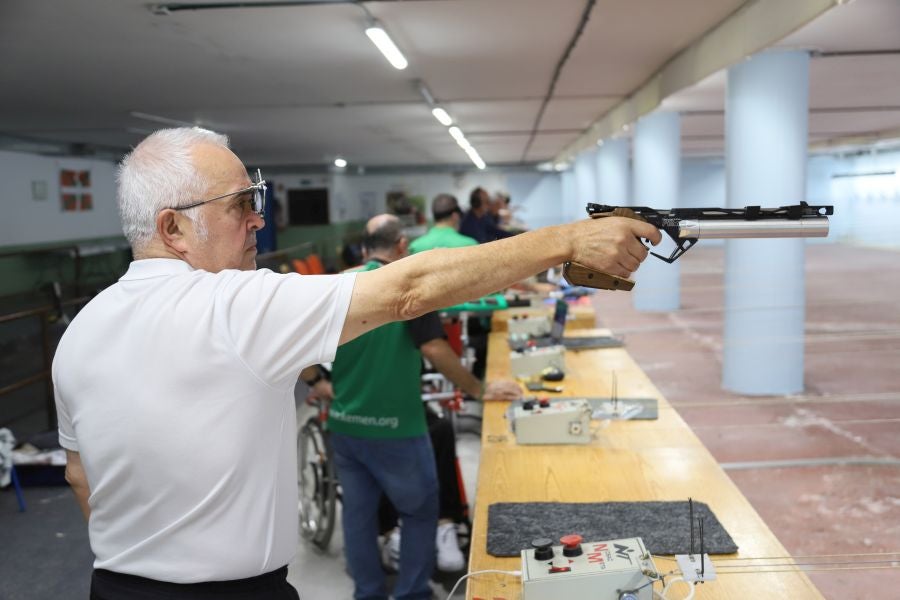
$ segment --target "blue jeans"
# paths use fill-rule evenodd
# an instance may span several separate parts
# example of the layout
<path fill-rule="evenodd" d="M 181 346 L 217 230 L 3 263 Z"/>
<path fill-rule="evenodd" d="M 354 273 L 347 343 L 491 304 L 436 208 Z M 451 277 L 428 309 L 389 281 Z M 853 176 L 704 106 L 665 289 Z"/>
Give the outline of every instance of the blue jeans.
<path fill-rule="evenodd" d="M 387 600 L 387 594 L 378 541 L 378 509 L 382 492 L 388 496 L 398 512 L 402 525 L 399 573 L 395 584 L 393 596 L 398 600 L 431 599 L 429 580 L 434 568 L 436 527 L 438 518 L 438 484 L 433 450 L 428 435 L 397 439 L 369 439 L 347 436 L 332 432 L 331 439 L 337 473 L 342 490 L 344 542 L 346 559 L 355 585 L 354 599 L 359 600 Z"/>

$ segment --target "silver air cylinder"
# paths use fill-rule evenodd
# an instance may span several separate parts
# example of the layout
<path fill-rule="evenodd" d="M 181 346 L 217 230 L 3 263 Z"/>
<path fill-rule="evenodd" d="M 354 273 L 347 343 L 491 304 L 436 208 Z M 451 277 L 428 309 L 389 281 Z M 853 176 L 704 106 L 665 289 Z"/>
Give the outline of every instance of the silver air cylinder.
<path fill-rule="evenodd" d="M 792 220 L 771 219 L 749 220 L 682 220 L 679 225 L 679 238 L 718 239 L 751 238 L 785 238 L 808 237 L 827 237 L 829 230 L 829 221 L 827 217 Z"/>

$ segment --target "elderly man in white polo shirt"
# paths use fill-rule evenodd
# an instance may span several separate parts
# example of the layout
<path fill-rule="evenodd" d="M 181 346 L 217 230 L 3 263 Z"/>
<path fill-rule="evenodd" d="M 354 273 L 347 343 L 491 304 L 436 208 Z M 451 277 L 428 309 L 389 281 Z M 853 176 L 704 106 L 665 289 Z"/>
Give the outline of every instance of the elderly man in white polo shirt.
<path fill-rule="evenodd" d="M 53 366 L 60 441 L 68 454 L 67 477 L 89 523 L 90 542 L 96 557 L 92 599 L 297 598 L 297 592 L 286 580 L 286 568 L 297 546 L 295 423 L 293 388 L 302 368 L 333 359 L 337 346 L 387 322 L 407 319 L 496 290 L 569 259 L 620 276 L 629 276 L 648 254 L 639 237 L 659 242 L 659 231 L 643 222 L 614 218 L 551 227 L 479 247 L 427 252 L 367 273 L 320 276 L 286 275 L 255 269 L 255 232 L 263 226 L 264 180 L 252 179 L 223 136 L 196 128 L 159 131 L 147 137 L 123 161 L 119 171 L 118 201 L 125 233 L 136 257 L 121 280 L 97 296 L 76 316 L 60 343 Z"/>

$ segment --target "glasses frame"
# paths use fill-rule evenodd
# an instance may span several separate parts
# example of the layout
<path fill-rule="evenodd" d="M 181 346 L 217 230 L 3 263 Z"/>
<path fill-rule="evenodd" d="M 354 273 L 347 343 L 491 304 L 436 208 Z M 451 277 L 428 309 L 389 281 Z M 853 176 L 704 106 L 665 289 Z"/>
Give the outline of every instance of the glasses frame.
<path fill-rule="evenodd" d="M 265 193 L 267 189 L 266 182 L 261 176 L 261 170 L 257 168 L 256 173 L 257 181 L 248 187 L 237 191 L 225 194 L 205 200 L 194 202 L 186 205 L 175 207 L 171 207 L 173 210 L 180 211 L 196 207 L 224 198 L 247 193 L 253 191 L 255 192 L 254 197 L 254 207 L 257 203 L 260 209 L 251 208 L 252 212 L 263 218 L 264 216 L 266 201 Z"/>

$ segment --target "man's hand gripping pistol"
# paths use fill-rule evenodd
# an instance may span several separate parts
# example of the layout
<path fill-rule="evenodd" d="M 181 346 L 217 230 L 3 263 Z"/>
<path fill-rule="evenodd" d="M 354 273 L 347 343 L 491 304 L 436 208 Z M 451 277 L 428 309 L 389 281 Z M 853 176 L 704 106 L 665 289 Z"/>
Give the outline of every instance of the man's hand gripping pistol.
<path fill-rule="evenodd" d="M 668 263 L 674 262 L 701 239 L 827 237 L 829 228 L 828 215 L 833 215 L 833 206 L 810 206 L 805 201 L 797 205 L 769 208 L 750 206 L 741 209 L 733 208 L 712 208 L 656 209 L 645 207 L 618 207 L 591 203 L 587 205 L 587 211 L 591 218 L 601 218 L 613 216 L 631 218 L 647 222 L 664 231 L 675 243 L 676 247 L 668 257 L 652 252 L 652 255 Z M 577 263 L 565 263 L 563 275 L 570 284 L 600 289 L 631 291 L 635 281 L 593 270 Z"/>

